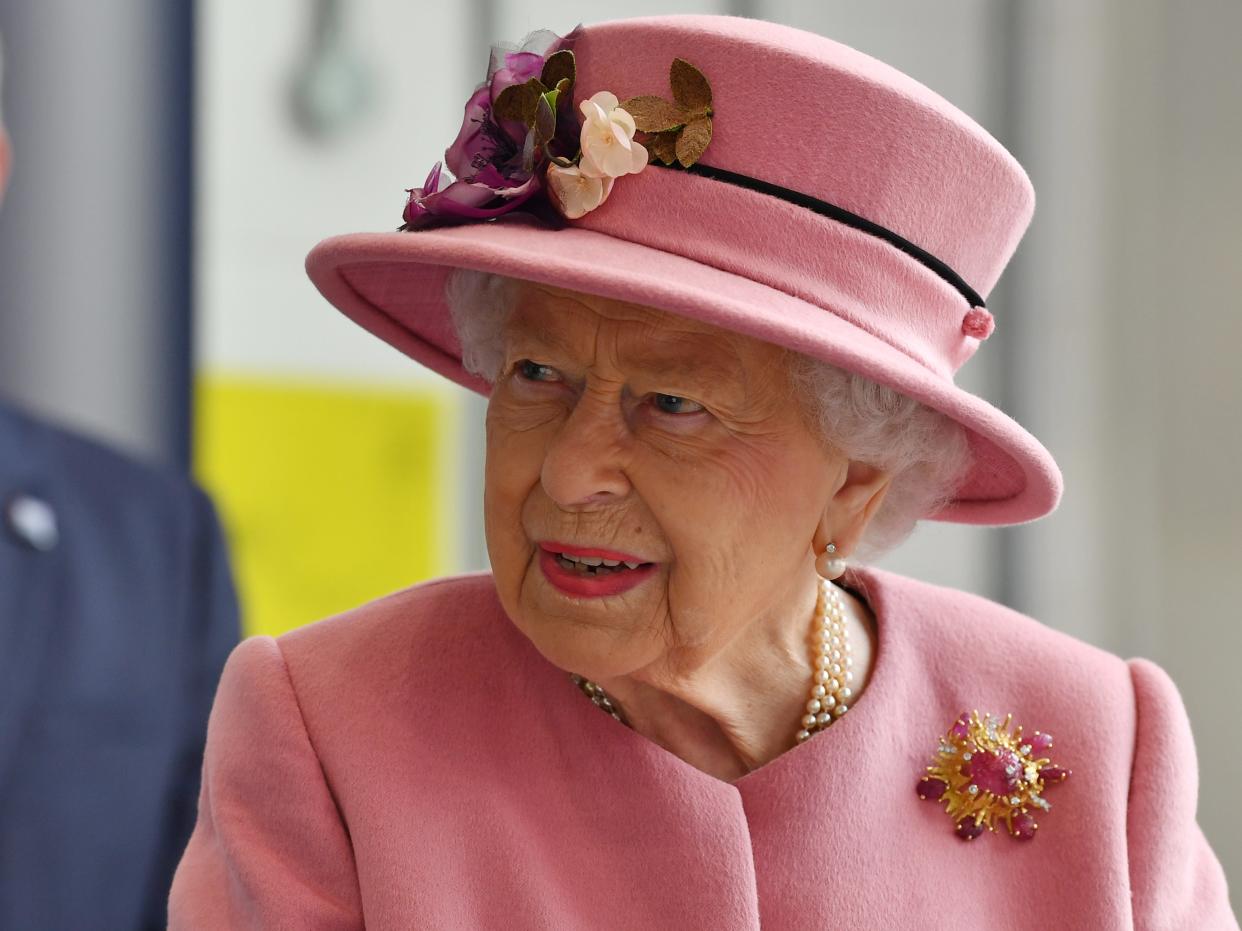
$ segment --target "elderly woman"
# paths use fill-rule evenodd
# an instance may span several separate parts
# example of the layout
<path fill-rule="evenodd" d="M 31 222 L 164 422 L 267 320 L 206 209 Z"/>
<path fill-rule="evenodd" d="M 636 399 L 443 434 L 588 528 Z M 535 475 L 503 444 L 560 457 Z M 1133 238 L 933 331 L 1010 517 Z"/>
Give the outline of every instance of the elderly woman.
<path fill-rule="evenodd" d="M 307 261 L 314 283 L 346 315 L 427 366 L 488 396 L 484 522 L 491 569 L 426 582 L 277 638 L 250 637 L 233 652 L 218 688 L 208 736 L 198 823 L 171 889 L 174 928 L 1048 928 L 1237 928 L 1221 868 L 1195 821 L 1196 747 L 1177 688 L 1157 664 L 1112 655 L 987 599 L 869 566 L 926 519 L 1000 525 L 1037 519 L 1057 507 L 1062 481 L 1051 455 L 1017 423 L 952 380 L 995 325 L 984 301 L 1033 215 L 1033 194 L 1023 169 L 979 126 L 924 86 L 851 48 L 794 29 L 733 17 L 665 16 L 531 35 L 520 49 L 497 49 L 446 159 L 408 199 L 401 231 L 330 238 Z"/>

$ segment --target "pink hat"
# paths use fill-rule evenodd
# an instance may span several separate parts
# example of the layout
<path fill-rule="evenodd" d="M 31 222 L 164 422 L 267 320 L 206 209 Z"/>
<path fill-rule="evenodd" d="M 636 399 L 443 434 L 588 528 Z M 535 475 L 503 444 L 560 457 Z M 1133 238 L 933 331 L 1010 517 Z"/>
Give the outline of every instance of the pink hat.
<path fill-rule="evenodd" d="M 1020 164 L 983 128 L 924 85 L 874 58 L 816 34 L 744 17 L 669 14 L 580 26 L 565 37 L 533 32 L 519 50 L 493 49 L 488 77 L 467 103 L 465 123 L 445 160 L 458 179 L 447 185 L 438 162 L 422 188 L 411 189 L 401 231 L 334 236 L 318 244 L 307 257 L 308 274 L 322 293 L 348 317 L 433 370 L 484 395 L 491 386 L 464 369 L 442 288 L 452 268 L 467 267 L 659 308 L 784 346 L 883 383 L 955 419 L 967 428 L 975 463 L 952 502 L 928 519 L 975 524 L 1015 524 L 1045 516 L 1059 505 L 1063 479 L 1049 451 L 1011 417 L 952 381 L 995 325 L 984 302 L 1032 218 L 1035 191 Z"/>

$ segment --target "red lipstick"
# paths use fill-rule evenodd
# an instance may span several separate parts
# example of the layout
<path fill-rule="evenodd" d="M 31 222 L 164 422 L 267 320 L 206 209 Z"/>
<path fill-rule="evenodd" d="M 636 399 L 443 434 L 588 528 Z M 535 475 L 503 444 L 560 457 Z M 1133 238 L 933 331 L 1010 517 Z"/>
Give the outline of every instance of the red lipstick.
<path fill-rule="evenodd" d="M 596 557 L 623 562 L 643 562 L 641 558 L 628 554 L 595 548 L 571 547 L 552 542 L 541 542 L 539 560 L 541 569 L 546 579 L 562 593 L 577 597 L 601 597 L 615 595 L 633 588 L 654 575 L 657 567 L 655 563 L 645 563 L 634 569 L 623 566 L 597 574 L 593 571 L 568 568 L 558 559 L 558 553 L 566 553 L 576 556 Z"/>

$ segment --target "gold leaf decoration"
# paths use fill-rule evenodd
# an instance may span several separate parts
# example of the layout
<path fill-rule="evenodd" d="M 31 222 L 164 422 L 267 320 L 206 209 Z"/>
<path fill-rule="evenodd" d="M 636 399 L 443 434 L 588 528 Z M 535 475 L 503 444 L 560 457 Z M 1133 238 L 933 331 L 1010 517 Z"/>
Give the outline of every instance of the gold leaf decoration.
<path fill-rule="evenodd" d="M 650 152 L 660 159 L 663 164 L 670 165 L 677 159 L 676 148 L 679 131 L 674 130 L 654 134 L 646 143 Z"/>
<path fill-rule="evenodd" d="M 688 110 L 710 112 L 712 98 L 710 86 L 705 76 L 692 64 L 681 58 L 674 58 L 670 68 L 670 83 L 674 98 L 680 105 Z"/>
<path fill-rule="evenodd" d="M 658 133 L 678 128 L 686 122 L 687 117 L 680 108 L 658 96 L 652 95 L 639 95 L 618 104 L 634 118 L 637 129 L 649 133 Z"/>
<path fill-rule="evenodd" d="M 676 139 L 675 148 L 676 156 L 683 166 L 688 167 L 695 163 L 703 153 L 712 138 L 712 125 L 711 118 L 707 116 L 701 116 L 686 124 Z"/>
<path fill-rule="evenodd" d="M 504 89 L 498 96 L 493 106 L 492 114 L 494 119 L 505 119 L 514 120 L 529 128 L 534 126 L 539 98 L 547 91 L 538 78 L 531 78 L 525 83 L 512 85 Z"/>
<path fill-rule="evenodd" d="M 670 102 L 656 95 L 638 95 L 618 104 L 634 118 L 637 130 L 650 136 L 643 141 L 652 155 L 667 166 L 677 162 L 687 168 L 697 162 L 710 142 L 712 135 L 712 95 L 708 79 L 692 64 L 682 58 L 674 58 L 670 70 L 670 82 L 676 102 Z"/>

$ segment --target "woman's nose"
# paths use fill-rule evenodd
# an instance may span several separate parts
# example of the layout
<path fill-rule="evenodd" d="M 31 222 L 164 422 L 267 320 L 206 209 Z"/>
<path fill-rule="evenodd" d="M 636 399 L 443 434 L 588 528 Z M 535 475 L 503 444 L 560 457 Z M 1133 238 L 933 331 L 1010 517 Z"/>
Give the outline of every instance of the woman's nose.
<path fill-rule="evenodd" d="M 631 486 L 625 471 L 625 462 L 628 449 L 628 428 L 617 397 L 586 391 L 578 399 L 571 413 L 562 423 L 546 452 L 540 477 L 545 491 L 562 509 L 570 510 L 605 502 L 628 493 Z"/>

